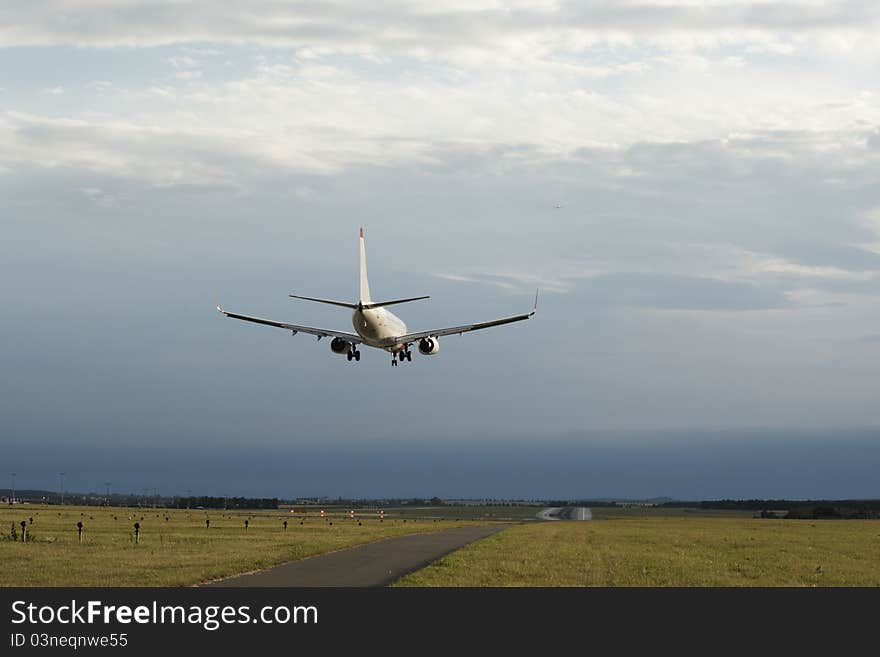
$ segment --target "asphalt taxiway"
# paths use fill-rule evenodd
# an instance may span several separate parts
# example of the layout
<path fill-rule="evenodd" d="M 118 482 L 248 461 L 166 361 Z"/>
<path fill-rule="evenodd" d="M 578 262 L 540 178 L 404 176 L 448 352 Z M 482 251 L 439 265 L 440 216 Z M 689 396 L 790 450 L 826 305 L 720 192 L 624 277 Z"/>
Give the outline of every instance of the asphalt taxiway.
<path fill-rule="evenodd" d="M 437 559 L 474 541 L 506 529 L 512 525 L 491 525 L 487 526 L 464 526 L 436 532 L 396 537 L 284 564 L 265 570 L 215 581 L 202 585 L 217 587 L 383 587 L 404 575 L 426 566 Z"/>
<path fill-rule="evenodd" d="M 574 520 L 583 521 L 592 520 L 592 514 L 590 509 L 586 507 L 551 507 L 544 509 L 536 515 L 543 520 Z"/>

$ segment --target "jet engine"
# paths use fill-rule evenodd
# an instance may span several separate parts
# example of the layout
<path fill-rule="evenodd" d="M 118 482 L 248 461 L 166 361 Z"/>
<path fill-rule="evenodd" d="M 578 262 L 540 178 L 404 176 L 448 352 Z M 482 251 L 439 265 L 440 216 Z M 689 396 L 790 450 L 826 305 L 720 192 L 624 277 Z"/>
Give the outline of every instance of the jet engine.
<path fill-rule="evenodd" d="M 424 355 L 433 355 L 439 353 L 439 339 L 435 336 L 430 336 L 423 338 L 419 341 L 418 346 L 419 352 Z"/>
<path fill-rule="evenodd" d="M 348 342 L 342 338 L 336 337 L 330 343 L 330 348 L 333 353 L 342 355 L 348 353 L 350 347 Z"/>

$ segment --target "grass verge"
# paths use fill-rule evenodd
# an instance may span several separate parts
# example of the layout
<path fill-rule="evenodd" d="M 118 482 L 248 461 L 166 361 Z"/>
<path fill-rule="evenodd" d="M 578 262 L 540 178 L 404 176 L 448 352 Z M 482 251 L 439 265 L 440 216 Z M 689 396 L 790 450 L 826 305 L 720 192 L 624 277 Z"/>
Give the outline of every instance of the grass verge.
<path fill-rule="evenodd" d="M 469 545 L 394 583 L 399 586 L 880 586 L 880 521 L 810 521 L 731 518 L 669 517 L 580 522 L 551 522 L 522 524 Z"/>
<path fill-rule="evenodd" d="M 6 564 L 0 571 L 0 586 L 182 586 L 258 570 L 282 563 L 390 537 L 434 531 L 470 523 L 438 520 L 386 519 L 381 523 L 375 514 L 350 519 L 346 513 L 320 518 L 314 510 L 307 516 L 276 511 L 237 512 L 181 510 L 22 505 L 0 509 L 0 563 Z M 29 542 L 20 542 L 21 520 L 28 522 Z M 76 522 L 84 524 L 83 543 L 78 542 Z M 139 543 L 135 543 L 134 522 L 140 523 Z M 10 540 L 13 525 L 20 540 Z"/>

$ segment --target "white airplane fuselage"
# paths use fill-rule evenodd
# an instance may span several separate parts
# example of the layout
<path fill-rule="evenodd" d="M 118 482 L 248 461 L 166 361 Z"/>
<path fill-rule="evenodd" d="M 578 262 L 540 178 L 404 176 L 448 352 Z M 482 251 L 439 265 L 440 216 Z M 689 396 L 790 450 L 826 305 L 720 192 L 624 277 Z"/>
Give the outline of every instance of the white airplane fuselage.
<path fill-rule="evenodd" d="M 353 326 L 358 335 L 363 339 L 365 344 L 392 352 L 404 350 L 404 344 L 396 344 L 388 346 L 382 342 L 394 336 L 401 336 L 407 333 L 406 323 L 385 308 L 381 308 L 357 310 L 353 313 L 352 322 Z"/>

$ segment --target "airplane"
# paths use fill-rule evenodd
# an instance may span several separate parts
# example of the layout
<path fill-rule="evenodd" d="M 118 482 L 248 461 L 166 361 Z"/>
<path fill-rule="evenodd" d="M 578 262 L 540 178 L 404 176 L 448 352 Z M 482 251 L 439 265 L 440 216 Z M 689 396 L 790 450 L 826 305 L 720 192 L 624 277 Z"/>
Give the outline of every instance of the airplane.
<path fill-rule="evenodd" d="M 330 348 L 333 353 L 346 356 L 348 361 L 360 361 L 361 352 L 357 347 L 361 344 L 390 352 L 392 357 L 391 366 L 398 366 L 398 361 L 412 361 L 411 345 L 416 344 L 421 355 L 436 355 L 439 351 L 439 337 L 485 329 L 531 318 L 537 310 L 538 294 L 536 290 L 533 308 L 527 313 L 473 324 L 416 332 L 409 332 L 404 322 L 388 310 L 387 306 L 431 298 L 423 296 L 385 301 L 373 301 L 371 297 L 366 266 L 364 230 L 360 228 L 360 299 L 355 303 L 288 294 L 292 298 L 338 306 L 354 310 L 352 321 L 356 333 L 318 328 L 282 322 L 230 312 L 218 305 L 217 310 L 228 317 L 289 330 L 295 335 L 300 332 L 317 336 L 318 341 L 326 337 L 331 337 Z"/>

